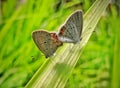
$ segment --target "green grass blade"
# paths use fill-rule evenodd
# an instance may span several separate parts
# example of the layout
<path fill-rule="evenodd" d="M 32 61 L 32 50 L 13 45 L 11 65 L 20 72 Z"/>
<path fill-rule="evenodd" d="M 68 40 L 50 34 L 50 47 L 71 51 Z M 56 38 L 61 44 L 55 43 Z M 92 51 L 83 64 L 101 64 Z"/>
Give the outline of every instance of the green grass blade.
<path fill-rule="evenodd" d="M 120 88 L 120 70 L 119 70 L 119 67 L 120 67 L 120 59 L 119 59 L 120 58 L 120 47 L 119 47 L 119 44 L 120 44 L 120 35 L 119 35 L 119 29 L 117 29 L 117 28 L 119 28 L 119 22 L 116 22 L 116 24 L 113 24 L 115 28 L 116 27 L 115 34 L 117 34 L 115 35 L 115 40 L 114 40 L 114 49 L 113 52 L 114 52 L 114 56 L 113 59 L 112 59 L 113 61 L 112 61 L 112 64 L 113 65 L 111 69 L 111 73 L 113 74 L 111 75 L 111 82 L 110 82 L 110 86 L 111 88 Z M 118 19 L 118 21 L 120 20 L 120 18 L 115 18 Z M 115 21 L 114 21 L 115 22 Z"/>
<path fill-rule="evenodd" d="M 50 58 L 49 60 L 44 63 L 42 67 L 38 69 L 38 70 L 32 78 L 28 83 L 26 86 L 26 88 L 38 88 L 42 87 L 51 88 L 63 88 L 65 86 L 66 82 L 70 75 L 77 62 L 80 57 L 80 53 L 81 54 L 84 47 L 88 41 L 88 40 L 99 20 L 102 14 L 105 10 L 109 2 L 109 0 L 97 0 L 85 14 L 84 17 L 84 23 L 82 37 L 83 35 L 82 42 L 81 40 L 80 44 L 70 45 L 71 44 L 66 44 L 59 49 L 54 57 Z"/>

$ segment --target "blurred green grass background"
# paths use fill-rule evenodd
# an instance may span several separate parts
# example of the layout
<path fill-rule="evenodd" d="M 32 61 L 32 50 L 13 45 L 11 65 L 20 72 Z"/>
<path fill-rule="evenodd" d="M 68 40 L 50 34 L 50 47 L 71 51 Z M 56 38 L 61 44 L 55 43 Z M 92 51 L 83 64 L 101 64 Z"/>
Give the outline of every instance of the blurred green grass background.
<path fill-rule="evenodd" d="M 80 0 L 11 0 L 13 1 L 7 0 L 0 0 L 0 88 L 24 87 L 26 84 L 41 65 L 46 60 L 44 56 L 38 49 L 35 45 L 32 39 L 31 34 L 33 30 L 42 29 L 47 30 L 51 32 L 54 31 L 58 31 L 59 26 L 64 22 L 71 12 L 76 11 L 74 10 L 81 9 L 85 13 L 94 2 L 96 0 L 86 0 L 88 1 Z M 109 5 L 98 24 L 98 25 L 95 30 L 83 52 L 81 56 L 66 85 L 66 88 L 82 88 L 80 87 L 87 88 L 96 88 L 94 87 L 102 88 L 100 87 L 109 88 L 120 88 L 120 83 L 119 85 L 120 78 L 119 73 L 120 75 L 119 65 L 120 67 L 120 47 L 119 49 L 120 39 L 119 31 L 120 23 L 120 10 L 119 1 L 115 1 L 110 3 Z"/>

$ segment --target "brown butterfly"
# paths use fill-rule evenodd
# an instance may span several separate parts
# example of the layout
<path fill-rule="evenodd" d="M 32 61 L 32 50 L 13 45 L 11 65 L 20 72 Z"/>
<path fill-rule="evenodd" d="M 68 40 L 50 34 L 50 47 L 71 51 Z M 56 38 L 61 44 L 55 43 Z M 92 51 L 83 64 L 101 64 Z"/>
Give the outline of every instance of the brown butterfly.
<path fill-rule="evenodd" d="M 35 43 L 42 53 L 45 54 L 46 58 L 52 56 L 56 51 L 59 46 L 62 46 L 63 43 L 59 40 L 58 41 L 58 37 L 56 33 L 50 33 L 46 31 L 38 30 L 36 32 L 35 30 L 32 34 L 33 39 Z"/>

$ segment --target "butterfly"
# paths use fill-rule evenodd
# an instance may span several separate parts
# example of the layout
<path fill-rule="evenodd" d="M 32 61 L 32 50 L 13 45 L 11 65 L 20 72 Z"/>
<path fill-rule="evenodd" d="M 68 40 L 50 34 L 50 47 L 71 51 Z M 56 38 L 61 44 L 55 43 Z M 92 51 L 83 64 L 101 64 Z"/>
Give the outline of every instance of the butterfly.
<path fill-rule="evenodd" d="M 55 33 L 50 33 L 46 31 L 40 30 L 35 31 L 32 33 L 32 37 L 35 43 L 42 53 L 45 54 L 46 58 L 52 56 L 56 51 L 58 47 L 62 46 L 64 42 L 69 43 L 74 43 L 74 44 L 79 42 L 81 39 L 82 30 L 83 22 L 83 18 L 82 11 L 78 10 L 74 12 L 66 21 L 61 27 L 59 32 L 57 33 L 59 34 Z"/>
<path fill-rule="evenodd" d="M 36 31 L 35 31 L 32 33 L 32 37 L 35 43 L 42 53 L 45 54 L 46 58 L 47 58 L 53 55 L 56 51 L 59 46 L 62 46 L 63 43 L 59 40 L 58 41 L 58 37 L 56 33 L 50 33 L 46 31 L 38 30 Z"/>
<path fill-rule="evenodd" d="M 63 42 L 71 43 L 75 43 L 74 44 L 79 42 L 81 39 L 82 30 L 83 26 L 83 15 L 81 10 L 78 10 L 76 11 L 71 15 L 70 16 L 66 21 L 60 28 L 60 30 L 58 34 L 58 39 Z"/>

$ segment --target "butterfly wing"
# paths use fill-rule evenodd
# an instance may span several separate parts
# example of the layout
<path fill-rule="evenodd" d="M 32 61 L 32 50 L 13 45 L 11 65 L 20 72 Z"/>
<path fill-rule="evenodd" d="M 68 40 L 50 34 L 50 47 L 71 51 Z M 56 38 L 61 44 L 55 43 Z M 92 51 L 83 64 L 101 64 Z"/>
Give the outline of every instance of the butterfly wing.
<path fill-rule="evenodd" d="M 82 11 L 78 10 L 79 11 L 74 12 L 67 20 L 64 25 L 60 28 L 60 31 L 58 35 L 59 35 L 59 39 L 64 42 L 68 42 L 75 43 L 80 41 L 81 34 L 82 32 L 83 22 L 83 18 Z"/>
<path fill-rule="evenodd" d="M 39 31 L 34 31 L 32 34 L 33 39 L 35 43 L 40 50 L 41 52 L 45 54 L 46 58 L 53 55 L 57 49 L 58 46 L 61 46 L 61 41 L 58 40 L 54 38 L 51 34 L 52 33 L 45 32 L 47 31 L 43 31 L 37 30 Z"/>

